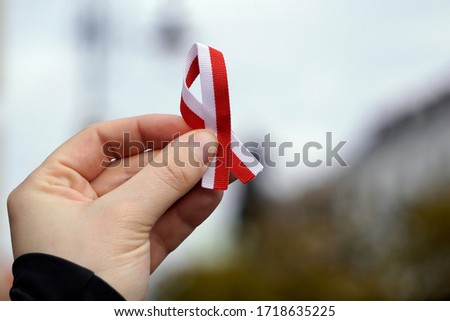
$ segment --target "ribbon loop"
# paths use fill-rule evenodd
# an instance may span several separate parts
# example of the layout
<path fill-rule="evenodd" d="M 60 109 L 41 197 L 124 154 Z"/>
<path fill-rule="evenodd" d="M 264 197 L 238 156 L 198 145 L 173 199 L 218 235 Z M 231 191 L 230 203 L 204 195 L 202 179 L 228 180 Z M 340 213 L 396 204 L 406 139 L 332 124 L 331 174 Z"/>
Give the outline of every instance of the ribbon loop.
<path fill-rule="evenodd" d="M 188 52 L 186 65 L 185 76 L 183 82 L 180 106 L 181 114 L 188 125 L 194 129 L 201 129 L 206 128 L 217 135 L 218 143 L 218 148 L 215 158 L 206 171 L 202 180 L 202 187 L 211 189 L 226 190 L 228 186 L 230 171 L 245 184 L 254 178 L 263 168 L 259 162 L 237 138 L 231 130 L 231 116 L 226 65 L 222 52 L 196 42 Z M 202 102 L 199 102 L 189 89 L 199 75 L 201 84 Z"/>

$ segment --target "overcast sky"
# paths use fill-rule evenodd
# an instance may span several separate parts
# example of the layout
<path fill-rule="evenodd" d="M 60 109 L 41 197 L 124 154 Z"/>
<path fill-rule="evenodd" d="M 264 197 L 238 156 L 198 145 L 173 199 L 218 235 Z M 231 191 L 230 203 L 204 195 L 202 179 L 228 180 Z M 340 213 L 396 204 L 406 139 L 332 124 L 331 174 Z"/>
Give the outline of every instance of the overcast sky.
<path fill-rule="evenodd" d="M 233 128 L 239 138 L 260 140 L 268 132 L 276 142 L 292 141 L 297 153 L 306 141 L 325 142 L 325 132 L 332 131 L 335 139 L 348 141 L 342 152 L 350 158 L 369 139 L 374 125 L 393 114 L 403 111 L 401 101 L 420 99 L 436 86 L 443 87 L 450 67 L 450 2 L 442 0 L 426 1 L 412 0 L 394 1 L 246 0 L 220 1 L 204 0 L 176 1 L 187 26 L 187 33 L 179 53 L 169 54 L 159 49 L 156 32 L 164 1 L 115 1 L 109 1 L 108 19 L 111 30 L 107 63 L 105 108 L 100 114 L 104 120 L 146 113 L 179 113 L 179 96 L 184 67 L 184 56 L 192 42 L 200 42 L 214 47 L 224 52 L 229 74 Z M 44 0 L 9 0 L 6 7 L 5 84 L 1 115 L 3 160 L 2 199 L 53 150 L 82 126 L 83 103 L 90 94 L 83 83 L 86 58 L 82 53 L 76 36 L 81 7 L 92 1 Z M 337 169 L 299 167 L 286 169 L 281 162 L 274 171 L 267 171 L 266 179 L 276 197 L 298 191 L 333 174 Z M 179 257 L 196 255 L 196 245 L 207 237 L 216 236 L 216 244 L 225 244 L 226 235 L 217 227 L 229 226 L 233 205 L 239 194 L 239 186 L 234 186 L 215 215 L 179 253 Z M 1 231 L 5 252 L 10 254 L 4 208 Z"/>

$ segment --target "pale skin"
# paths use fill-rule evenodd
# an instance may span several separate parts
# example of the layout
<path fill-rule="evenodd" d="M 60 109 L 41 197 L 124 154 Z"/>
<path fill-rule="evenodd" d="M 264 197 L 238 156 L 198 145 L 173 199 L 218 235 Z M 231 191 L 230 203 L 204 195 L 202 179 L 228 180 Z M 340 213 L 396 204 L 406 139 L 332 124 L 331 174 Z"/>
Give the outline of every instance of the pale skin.
<path fill-rule="evenodd" d="M 178 115 L 146 115 L 96 124 L 80 132 L 57 149 L 8 196 L 8 208 L 13 246 L 14 257 L 33 252 L 51 254 L 71 261 L 91 270 L 129 300 L 140 300 L 145 298 L 148 292 L 148 277 L 175 248 L 200 224 L 212 213 L 222 198 L 222 191 L 203 189 L 198 183 L 206 169 L 208 158 L 215 152 L 212 146 L 205 155 L 202 145 L 213 146 L 217 138 L 207 130 L 192 131 Z M 108 141 L 122 141 L 124 132 L 130 133 L 132 139 L 144 143 L 153 142 L 153 156 L 156 160 L 162 156 L 161 148 L 167 148 L 169 163 L 164 167 L 139 166 L 139 151 L 131 149 L 130 154 L 122 152 L 120 161 L 128 160 L 131 167 L 117 166 L 104 167 L 101 162 L 108 159 L 102 152 L 102 145 Z M 161 142 L 170 141 L 179 133 L 179 141 L 188 141 L 188 135 L 194 133 L 194 140 L 202 146 L 193 150 L 198 166 L 189 165 L 187 147 L 178 152 L 180 160 L 185 161 L 186 167 L 180 167 L 173 162 L 174 152 L 171 144 L 164 147 Z"/>

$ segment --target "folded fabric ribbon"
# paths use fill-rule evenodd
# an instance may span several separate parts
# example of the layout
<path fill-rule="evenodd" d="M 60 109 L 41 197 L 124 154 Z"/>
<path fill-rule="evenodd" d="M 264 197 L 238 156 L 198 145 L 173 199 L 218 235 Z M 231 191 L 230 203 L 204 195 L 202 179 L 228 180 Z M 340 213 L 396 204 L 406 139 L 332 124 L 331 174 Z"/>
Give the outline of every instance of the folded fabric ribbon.
<path fill-rule="evenodd" d="M 186 70 L 183 82 L 180 107 L 182 116 L 188 125 L 194 129 L 201 129 L 206 128 L 217 135 L 218 145 L 216 156 L 207 169 L 202 180 L 202 186 L 209 189 L 226 190 L 229 183 L 229 174 L 230 170 L 241 182 L 246 183 L 254 178 L 258 173 L 262 171 L 263 167 L 250 151 L 241 143 L 231 130 L 231 117 L 228 84 L 226 67 L 224 58 L 221 52 L 213 48 L 201 44 L 195 43 L 187 54 Z M 199 102 L 189 89 L 199 74 L 200 75 L 202 102 Z"/>

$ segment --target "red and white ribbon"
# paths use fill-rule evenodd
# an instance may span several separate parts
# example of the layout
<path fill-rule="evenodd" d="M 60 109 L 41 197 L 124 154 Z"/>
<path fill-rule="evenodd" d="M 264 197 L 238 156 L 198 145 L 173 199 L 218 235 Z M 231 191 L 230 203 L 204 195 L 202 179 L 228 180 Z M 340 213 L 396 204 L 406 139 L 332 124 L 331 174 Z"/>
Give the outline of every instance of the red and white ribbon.
<path fill-rule="evenodd" d="M 262 171 L 263 167 L 234 134 L 231 129 L 231 117 L 227 75 L 225 61 L 221 52 L 210 47 L 197 43 L 188 51 L 185 75 L 183 82 L 180 107 L 182 116 L 188 125 L 194 129 L 206 128 L 217 135 L 218 143 L 218 148 L 215 158 L 207 169 L 202 180 L 202 186 L 209 189 L 226 190 L 228 186 L 230 171 L 245 184 L 254 178 L 258 173 Z M 202 102 L 198 101 L 189 89 L 199 74 L 200 75 Z"/>

